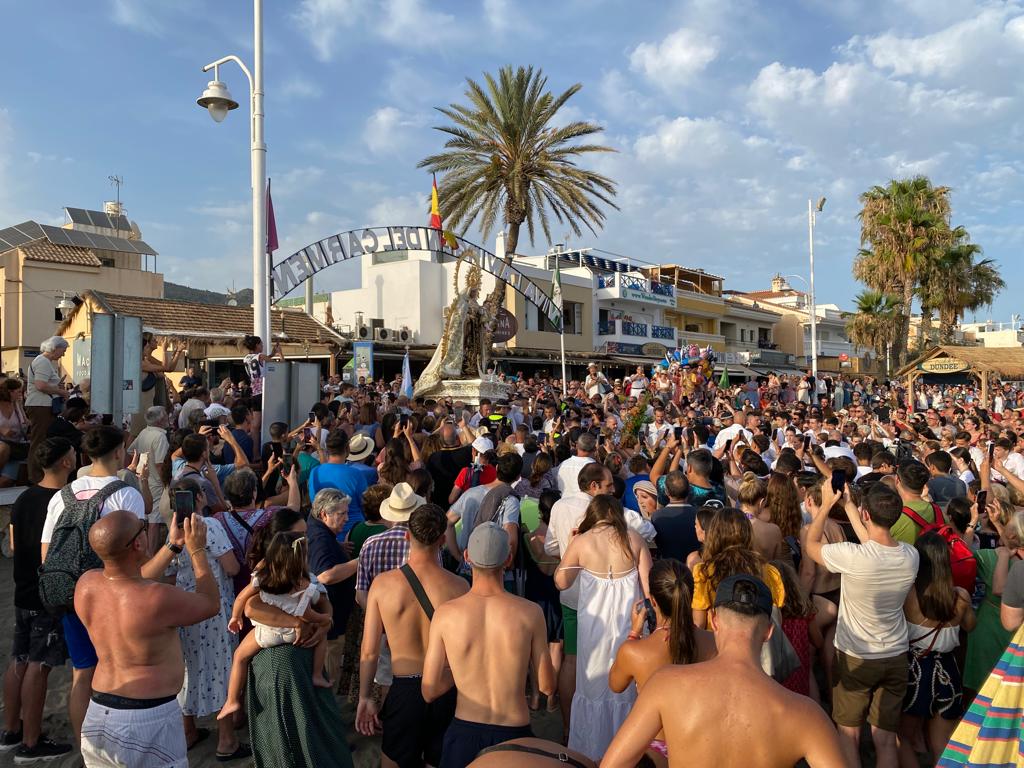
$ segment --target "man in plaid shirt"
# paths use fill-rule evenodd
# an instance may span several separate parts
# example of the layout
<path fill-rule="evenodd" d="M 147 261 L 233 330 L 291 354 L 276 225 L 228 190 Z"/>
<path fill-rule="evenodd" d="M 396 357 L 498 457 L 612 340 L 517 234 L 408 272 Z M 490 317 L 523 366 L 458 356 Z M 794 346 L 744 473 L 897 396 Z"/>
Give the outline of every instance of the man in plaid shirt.
<path fill-rule="evenodd" d="M 410 484 L 402 482 L 395 485 L 389 497 L 380 504 L 380 515 L 390 526 L 388 530 L 370 537 L 364 543 L 360 551 L 356 584 L 356 600 L 365 610 L 367 593 L 374 578 L 381 573 L 398 568 L 407 561 L 410 545 L 406 537 L 409 517 L 414 510 L 426 503 L 426 499 L 414 493 Z"/>

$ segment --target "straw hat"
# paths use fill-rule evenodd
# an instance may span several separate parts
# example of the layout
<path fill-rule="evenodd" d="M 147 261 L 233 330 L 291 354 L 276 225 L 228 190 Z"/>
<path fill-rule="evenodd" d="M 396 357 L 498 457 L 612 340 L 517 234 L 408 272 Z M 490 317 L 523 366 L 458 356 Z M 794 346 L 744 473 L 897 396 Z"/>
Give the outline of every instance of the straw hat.
<path fill-rule="evenodd" d="M 350 438 L 349 447 L 348 461 L 353 462 L 359 462 L 365 459 L 373 452 L 374 446 L 374 442 L 363 433 L 357 433 Z"/>
<path fill-rule="evenodd" d="M 395 485 L 388 499 L 384 500 L 380 506 L 380 515 L 385 520 L 399 523 L 408 521 L 413 511 L 427 503 L 425 499 L 414 492 L 411 486 L 406 481 Z"/>

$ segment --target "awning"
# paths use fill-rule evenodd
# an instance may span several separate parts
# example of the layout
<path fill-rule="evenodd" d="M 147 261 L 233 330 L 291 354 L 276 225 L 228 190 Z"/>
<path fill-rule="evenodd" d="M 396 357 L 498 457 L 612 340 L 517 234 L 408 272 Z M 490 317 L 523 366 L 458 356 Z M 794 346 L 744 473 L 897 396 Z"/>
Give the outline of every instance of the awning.
<path fill-rule="evenodd" d="M 714 370 L 715 373 L 720 375 L 723 371 L 727 371 L 730 376 L 735 375 L 750 378 L 755 378 L 761 374 L 754 370 L 746 366 L 738 364 L 732 364 L 716 363 Z"/>

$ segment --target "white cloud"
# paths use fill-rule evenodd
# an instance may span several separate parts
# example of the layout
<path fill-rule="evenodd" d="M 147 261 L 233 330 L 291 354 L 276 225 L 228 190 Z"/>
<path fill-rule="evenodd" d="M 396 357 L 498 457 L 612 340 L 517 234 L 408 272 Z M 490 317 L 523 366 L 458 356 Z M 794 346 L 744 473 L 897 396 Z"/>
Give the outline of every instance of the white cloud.
<path fill-rule="evenodd" d="M 272 193 L 281 198 L 288 197 L 305 192 L 313 191 L 325 172 L 322 167 L 307 166 L 290 169 L 281 173 L 272 175 Z"/>
<path fill-rule="evenodd" d="M 483 0 L 483 7 L 485 20 L 492 31 L 500 33 L 507 32 L 512 26 L 512 20 L 510 16 L 511 11 L 508 0 Z"/>
<path fill-rule="evenodd" d="M 153 0 L 112 0 L 112 18 L 116 24 L 150 34 L 160 34 L 163 28 L 156 16 L 155 12 L 162 4 Z"/>
<path fill-rule="evenodd" d="M 407 144 L 409 137 L 407 129 L 421 125 L 421 121 L 391 106 L 385 106 L 374 111 L 366 121 L 363 132 L 363 140 L 367 147 L 372 153 L 377 155 L 396 152 L 404 148 Z"/>
<path fill-rule="evenodd" d="M 322 95 L 322 90 L 320 86 L 315 83 L 300 76 L 296 76 L 284 82 L 279 91 L 284 98 L 290 100 L 316 99 Z"/>
<path fill-rule="evenodd" d="M 334 45 L 340 32 L 355 25 L 362 15 L 364 4 L 361 0 L 302 0 L 299 8 L 294 15 L 295 22 L 308 36 L 313 45 L 316 57 L 322 61 L 329 61 L 333 56 Z"/>
<path fill-rule="evenodd" d="M 630 65 L 632 70 L 640 72 L 657 85 L 666 90 L 689 84 L 695 76 L 701 73 L 717 57 L 719 50 L 719 42 L 717 38 L 689 28 L 683 27 L 671 33 L 659 43 L 642 43 L 635 48 L 630 55 Z"/>
<path fill-rule="evenodd" d="M 429 216 L 429 202 L 426 195 L 409 195 L 387 196 L 381 198 L 366 211 L 366 223 L 371 226 L 399 225 L 403 226 L 414 225 L 421 223 L 426 224 Z"/>
<path fill-rule="evenodd" d="M 422 0 L 382 0 L 382 10 L 385 16 L 383 22 L 377 26 L 377 31 L 384 39 L 397 44 L 406 45 L 412 40 L 416 40 L 417 44 L 432 47 L 440 45 L 456 36 L 459 27 L 452 15 L 430 10 Z"/>

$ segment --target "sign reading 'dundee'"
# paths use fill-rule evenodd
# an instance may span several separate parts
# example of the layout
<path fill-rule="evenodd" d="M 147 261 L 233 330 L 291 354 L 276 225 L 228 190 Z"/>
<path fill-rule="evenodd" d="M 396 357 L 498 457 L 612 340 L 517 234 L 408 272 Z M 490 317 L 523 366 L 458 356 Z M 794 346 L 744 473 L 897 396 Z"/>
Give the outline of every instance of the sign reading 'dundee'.
<path fill-rule="evenodd" d="M 289 256 L 274 266 L 272 274 L 272 302 L 276 303 L 299 285 L 320 271 L 339 262 L 364 255 L 409 250 L 443 251 L 440 231 L 428 227 L 389 226 L 368 228 L 336 234 L 311 244 Z M 464 253 L 485 271 L 503 280 L 538 308 L 557 329 L 562 327 L 561 315 L 546 292 L 498 256 L 456 236 L 456 253 Z"/>
<path fill-rule="evenodd" d="M 965 361 L 956 358 L 948 357 L 935 358 L 924 361 L 918 367 L 922 372 L 941 374 L 950 374 L 959 373 L 969 369 L 970 365 Z"/>

